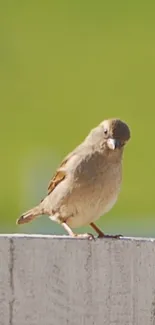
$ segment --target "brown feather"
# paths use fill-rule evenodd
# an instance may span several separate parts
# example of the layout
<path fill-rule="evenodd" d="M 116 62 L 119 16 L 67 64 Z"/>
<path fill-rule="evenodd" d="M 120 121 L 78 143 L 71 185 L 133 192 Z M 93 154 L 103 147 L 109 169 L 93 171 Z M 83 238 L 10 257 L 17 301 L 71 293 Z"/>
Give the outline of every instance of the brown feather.
<path fill-rule="evenodd" d="M 57 185 L 66 177 L 66 173 L 62 170 L 60 169 L 63 168 L 68 160 L 67 158 L 65 161 L 63 161 L 53 178 L 51 180 L 48 186 L 48 195 L 52 192 Z"/>
<path fill-rule="evenodd" d="M 80 147 L 79 145 L 74 151 L 68 154 L 62 162 L 56 173 L 51 180 L 48 186 L 48 195 L 50 195 L 50 194 L 61 181 L 65 179 L 66 175 L 66 172 L 64 170 L 60 170 L 63 169 L 70 158 L 75 155 Z"/>
<path fill-rule="evenodd" d="M 60 171 L 57 172 L 50 182 L 48 188 L 48 195 L 52 192 L 57 185 L 64 179 L 66 175 L 65 172 L 60 170 Z"/>

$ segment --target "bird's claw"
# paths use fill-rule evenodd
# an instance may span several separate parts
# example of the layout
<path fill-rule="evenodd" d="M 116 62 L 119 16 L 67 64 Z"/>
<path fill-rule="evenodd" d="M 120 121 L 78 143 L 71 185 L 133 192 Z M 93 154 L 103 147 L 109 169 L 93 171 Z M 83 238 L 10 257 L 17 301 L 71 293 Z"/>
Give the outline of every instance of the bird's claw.
<path fill-rule="evenodd" d="M 75 234 L 75 237 L 78 238 L 91 240 L 95 240 L 95 238 L 93 234 L 89 233 L 85 233 L 83 234 Z"/>
<path fill-rule="evenodd" d="M 116 235 L 110 235 L 102 234 L 104 235 L 99 235 L 98 238 L 106 238 L 119 239 L 124 236 L 120 235 L 122 234 Z"/>

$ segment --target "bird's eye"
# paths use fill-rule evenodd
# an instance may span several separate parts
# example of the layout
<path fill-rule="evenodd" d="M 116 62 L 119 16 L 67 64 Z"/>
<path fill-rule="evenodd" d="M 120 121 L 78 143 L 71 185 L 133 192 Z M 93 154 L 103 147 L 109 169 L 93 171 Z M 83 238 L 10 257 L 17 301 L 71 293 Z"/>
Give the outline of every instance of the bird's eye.
<path fill-rule="evenodd" d="M 105 127 L 104 132 L 104 134 L 107 135 L 108 131 Z"/>

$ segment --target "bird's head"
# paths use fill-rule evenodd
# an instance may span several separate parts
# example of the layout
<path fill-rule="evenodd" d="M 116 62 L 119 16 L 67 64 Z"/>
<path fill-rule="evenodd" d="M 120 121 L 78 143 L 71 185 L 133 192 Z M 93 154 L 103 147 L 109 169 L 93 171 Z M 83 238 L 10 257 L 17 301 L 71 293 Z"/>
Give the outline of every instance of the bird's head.
<path fill-rule="evenodd" d="M 109 120 L 105 120 L 99 124 L 96 128 L 92 129 L 85 141 L 88 145 L 94 145 L 92 146 L 103 148 L 103 150 L 107 149 L 110 154 L 111 151 L 111 154 L 115 152 L 118 153 L 123 151 L 124 146 L 128 141 L 130 138 L 130 130 L 127 124 L 119 119 L 107 119 Z"/>
<path fill-rule="evenodd" d="M 110 119 L 102 122 L 100 125 L 103 131 L 104 142 L 109 150 L 118 150 L 124 147 L 124 146 L 130 138 L 130 130 L 127 124 L 122 121 L 118 119 Z"/>

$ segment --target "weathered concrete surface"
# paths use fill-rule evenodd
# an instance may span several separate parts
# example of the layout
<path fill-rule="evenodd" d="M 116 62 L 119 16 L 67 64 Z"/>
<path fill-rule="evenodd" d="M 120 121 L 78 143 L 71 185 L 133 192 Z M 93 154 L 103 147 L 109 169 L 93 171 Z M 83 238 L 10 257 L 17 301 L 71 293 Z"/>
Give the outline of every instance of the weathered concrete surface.
<path fill-rule="evenodd" d="M 11 296 L 12 288 L 12 262 L 10 253 L 11 249 L 11 241 L 7 238 L 5 237 L 1 237 L 0 240 L 0 325 L 7 324 L 11 324 L 10 320 L 12 316 L 12 310 L 11 306 L 12 302 L 12 294 Z"/>
<path fill-rule="evenodd" d="M 103 239 L 99 239 L 92 241 L 81 239 L 71 239 L 66 237 L 15 235 L 5 235 L 0 237 L 0 325 L 104 325 L 155 325 L 155 240 L 139 239 L 123 239 L 119 240 Z"/>

